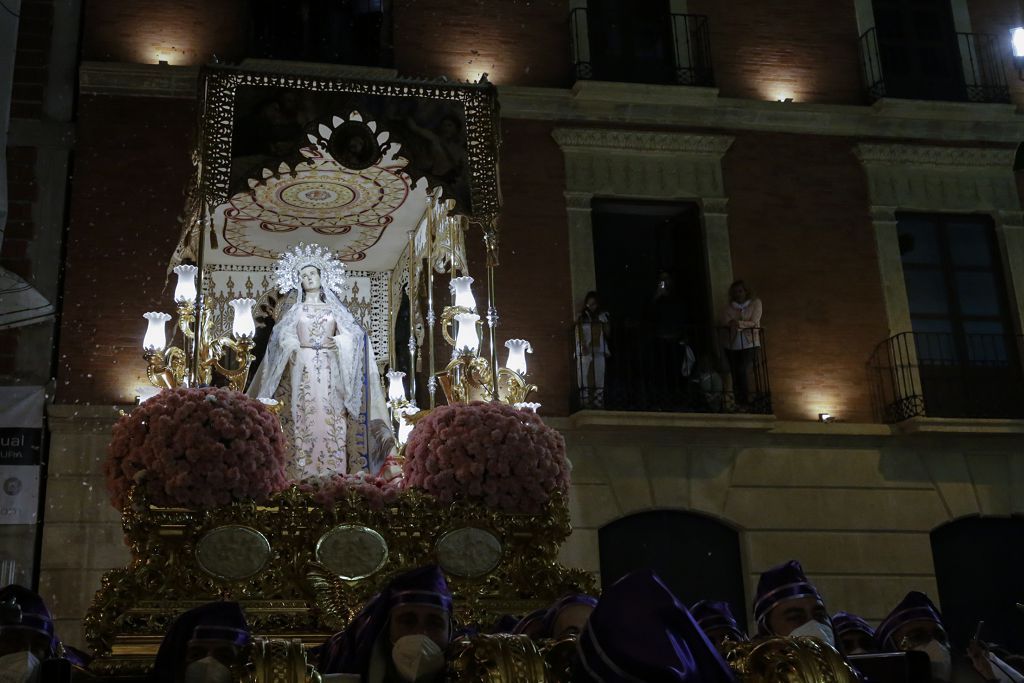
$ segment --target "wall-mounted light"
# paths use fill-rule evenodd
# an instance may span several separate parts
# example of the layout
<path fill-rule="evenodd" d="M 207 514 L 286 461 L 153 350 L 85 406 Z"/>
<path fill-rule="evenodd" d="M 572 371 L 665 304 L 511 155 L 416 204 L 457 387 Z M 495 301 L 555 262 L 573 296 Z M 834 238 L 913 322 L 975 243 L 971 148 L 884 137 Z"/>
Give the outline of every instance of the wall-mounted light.
<path fill-rule="evenodd" d="M 788 82 L 767 83 L 767 87 L 764 93 L 770 99 L 779 103 L 793 103 L 795 94 L 793 90 Z"/>
<path fill-rule="evenodd" d="M 826 412 L 818 413 L 818 418 L 819 422 L 826 423 L 830 423 L 835 421 L 835 417 L 831 414 Z"/>
<path fill-rule="evenodd" d="M 1018 77 L 1024 80 L 1024 27 L 1016 27 L 1010 30 L 1011 42 L 1011 47 L 1014 64 L 1018 72 Z"/>

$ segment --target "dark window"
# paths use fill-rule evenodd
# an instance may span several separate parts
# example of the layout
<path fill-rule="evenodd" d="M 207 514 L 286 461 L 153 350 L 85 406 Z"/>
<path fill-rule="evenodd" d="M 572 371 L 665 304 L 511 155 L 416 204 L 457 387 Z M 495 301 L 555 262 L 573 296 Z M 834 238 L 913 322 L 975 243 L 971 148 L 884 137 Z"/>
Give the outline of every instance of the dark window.
<path fill-rule="evenodd" d="M 1024 564 L 1024 518 L 990 518 L 970 517 L 944 524 L 931 532 L 931 544 L 941 607 L 945 624 L 954 643 L 961 650 L 974 635 L 979 621 L 985 621 L 980 636 L 986 642 L 997 643 L 1014 652 L 1024 651 L 1024 613 L 1015 607 L 1017 603 L 1024 603 L 1024 574 L 1019 570 Z"/>
<path fill-rule="evenodd" d="M 250 0 L 252 28 L 248 57 L 372 66 L 389 66 L 391 62 L 389 0 Z"/>
<path fill-rule="evenodd" d="M 950 0 L 872 0 L 877 34 L 878 51 L 885 80 L 885 95 L 893 97 L 940 100 L 966 100 L 966 94 L 956 32 L 954 25 Z"/>
<path fill-rule="evenodd" d="M 1002 408 L 1012 408 L 1020 391 L 1020 370 L 1017 337 L 1013 335 L 995 231 L 991 219 L 986 216 L 901 213 L 897 215 L 900 247 L 920 377 L 927 413 L 933 416 L 966 417 L 999 417 Z"/>
<path fill-rule="evenodd" d="M 604 398 L 604 408 L 629 410 L 712 411 L 701 407 L 701 394 L 692 380 L 697 365 L 712 367 L 719 363 L 719 350 L 709 304 L 706 258 L 698 207 L 691 203 L 594 200 L 592 214 L 597 291 L 611 321 Z"/>
<path fill-rule="evenodd" d="M 618 318 L 639 321 L 654 296 L 661 272 L 669 272 L 677 286 L 677 296 L 674 300 L 678 307 L 674 312 L 684 324 L 707 324 L 710 320 L 709 299 L 704 246 L 698 208 L 695 203 L 630 201 L 595 199 L 592 204 L 592 216 L 597 284 L 604 306 Z"/>
<path fill-rule="evenodd" d="M 590 54 L 595 78 L 600 80 L 634 82 L 670 83 L 675 81 L 675 48 L 668 0 L 645 0 L 641 2 L 618 0 L 588 0 L 587 7 Z"/>
<path fill-rule="evenodd" d="M 736 530 L 712 518 L 698 513 L 670 510 L 656 510 L 631 515 L 615 521 L 601 528 L 599 532 L 600 569 L 603 588 L 609 586 L 630 571 L 641 569 L 653 569 L 673 592 L 688 606 L 701 599 L 725 600 L 729 603 L 742 629 L 746 631 L 746 606 L 738 534 Z"/>

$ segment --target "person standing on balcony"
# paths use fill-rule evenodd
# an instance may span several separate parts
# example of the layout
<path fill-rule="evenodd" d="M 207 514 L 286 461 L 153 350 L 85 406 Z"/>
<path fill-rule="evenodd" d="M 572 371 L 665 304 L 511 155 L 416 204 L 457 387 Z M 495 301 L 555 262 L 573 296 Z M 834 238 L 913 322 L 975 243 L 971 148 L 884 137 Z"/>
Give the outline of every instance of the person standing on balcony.
<path fill-rule="evenodd" d="M 578 371 L 578 383 L 582 407 L 602 408 L 604 404 L 605 372 L 606 357 L 610 355 L 608 340 L 610 329 L 610 315 L 600 306 L 600 300 L 596 291 L 589 291 L 585 297 L 583 308 L 576 322 L 576 347 Z"/>
<path fill-rule="evenodd" d="M 750 396 L 749 375 L 754 365 L 755 356 L 761 345 L 760 334 L 762 303 L 760 299 L 755 298 L 743 280 L 737 280 L 730 285 L 729 292 L 730 302 L 723 312 L 720 323 L 724 329 L 723 344 L 730 369 L 735 402 L 740 409 L 749 406 Z"/>

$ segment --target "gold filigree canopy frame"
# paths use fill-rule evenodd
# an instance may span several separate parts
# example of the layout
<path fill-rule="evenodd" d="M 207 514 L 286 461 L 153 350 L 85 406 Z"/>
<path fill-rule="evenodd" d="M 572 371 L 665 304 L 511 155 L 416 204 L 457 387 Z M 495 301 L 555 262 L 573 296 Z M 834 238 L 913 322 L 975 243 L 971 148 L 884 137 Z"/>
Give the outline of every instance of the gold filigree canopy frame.
<path fill-rule="evenodd" d="M 195 171 L 190 190 L 183 237 L 176 260 L 180 261 L 185 256 L 199 257 L 195 249 L 204 220 L 204 209 L 222 204 L 230 195 L 236 106 L 240 87 L 284 88 L 317 93 L 342 93 L 393 98 L 399 100 L 414 99 L 456 103 L 463 108 L 465 120 L 465 149 L 468 169 L 469 205 L 455 196 L 454 213 L 467 216 L 470 222 L 483 226 L 486 235 L 494 230 L 501 203 L 498 176 L 499 127 L 496 89 L 490 83 L 454 83 L 404 79 L 382 81 L 304 76 L 258 72 L 237 67 L 217 65 L 205 67 L 200 74 L 199 110 L 199 134 L 193 158 Z"/>
<path fill-rule="evenodd" d="M 415 181 L 425 178 L 439 190 L 438 201 L 451 207 L 452 213 L 481 228 L 487 255 L 487 307 L 485 317 L 489 333 L 489 361 L 492 376 L 496 378 L 498 365 L 495 332 L 498 318 L 495 305 L 493 268 L 498 264 L 498 217 L 501 201 L 498 177 L 499 121 L 496 89 L 489 83 L 458 83 L 405 79 L 371 80 L 276 73 L 231 66 L 206 66 L 200 73 L 198 136 L 193 156 L 194 172 L 188 189 L 183 232 L 170 266 L 190 259 L 198 264 L 200 273 L 204 273 L 204 253 L 215 238 L 214 210 L 232 197 L 235 155 L 242 95 L 285 90 L 350 100 L 361 98 L 379 101 L 407 112 L 421 105 L 450 105 L 462 111 L 457 125 L 462 127 L 464 163 L 456 186 L 440 181 L 443 172 L 432 166 L 433 175 L 412 163 L 403 170 Z M 288 164 L 281 164 L 275 173 L 272 169 L 263 171 L 274 175 L 288 172 Z M 200 360 L 194 353 L 188 364 L 197 368 Z M 196 317 L 203 318 L 207 311 L 199 304 Z M 415 151 L 401 151 L 403 157 L 415 157 Z M 205 283 L 200 276 L 200 300 Z M 427 316 L 433 328 L 433 310 Z M 347 116 L 350 111 L 338 111 L 333 113 Z"/>

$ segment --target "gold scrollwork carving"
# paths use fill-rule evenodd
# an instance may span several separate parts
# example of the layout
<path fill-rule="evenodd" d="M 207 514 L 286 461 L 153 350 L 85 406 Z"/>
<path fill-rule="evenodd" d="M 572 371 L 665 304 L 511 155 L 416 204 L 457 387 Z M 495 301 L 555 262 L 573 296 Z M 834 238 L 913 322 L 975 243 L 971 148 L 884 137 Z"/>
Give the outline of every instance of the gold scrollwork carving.
<path fill-rule="evenodd" d="M 302 641 L 298 639 L 278 639 L 256 638 L 252 644 L 247 678 L 249 683 L 321 683 L 321 677 L 307 661 Z"/>
<path fill-rule="evenodd" d="M 242 603 L 254 634 L 274 638 L 299 638 L 307 644 L 316 643 L 344 627 L 367 600 L 395 575 L 415 567 L 438 562 L 437 544 L 447 533 L 469 527 L 484 529 L 501 543 L 501 560 L 492 570 L 473 577 L 449 575 L 459 624 L 491 623 L 504 614 L 525 614 L 570 592 L 596 592 L 594 577 L 585 571 L 563 567 L 557 560 L 558 549 L 570 533 L 569 515 L 564 496 L 555 496 L 541 515 L 516 515 L 491 511 L 476 503 L 460 502 L 445 504 L 417 490 L 407 490 L 381 508 L 373 508 L 354 491 L 328 509 L 316 503 L 311 496 L 293 487 L 262 505 L 244 501 L 206 511 L 153 507 L 132 492 L 123 514 L 123 526 L 132 557 L 128 566 L 107 572 L 85 619 L 86 638 L 98 657 L 92 668 L 99 673 L 129 672 L 148 665 L 168 625 L 181 611 L 212 600 L 229 599 Z M 253 575 L 236 578 L 202 572 L 196 553 L 199 542 L 212 530 L 229 526 L 246 527 L 264 536 L 272 549 L 265 565 Z M 341 525 L 364 527 L 383 538 L 388 553 L 379 570 L 364 578 L 345 580 L 316 560 L 317 543 L 327 532 Z"/>
<path fill-rule="evenodd" d="M 496 634 L 479 636 L 454 642 L 450 651 L 447 680 L 456 683 L 540 683 L 547 680 L 545 660 L 529 638 L 525 635 Z"/>
<path fill-rule="evenodd" d="M 773 637 L 734 644 L 726 651 L 726 660 L 744 683 L 860 683 L 861 679 L 857 673 L 835 649 L 814 638 L 804 637 Z"/>

